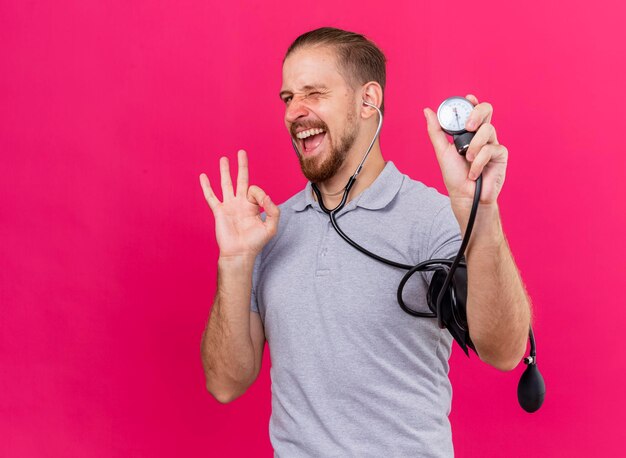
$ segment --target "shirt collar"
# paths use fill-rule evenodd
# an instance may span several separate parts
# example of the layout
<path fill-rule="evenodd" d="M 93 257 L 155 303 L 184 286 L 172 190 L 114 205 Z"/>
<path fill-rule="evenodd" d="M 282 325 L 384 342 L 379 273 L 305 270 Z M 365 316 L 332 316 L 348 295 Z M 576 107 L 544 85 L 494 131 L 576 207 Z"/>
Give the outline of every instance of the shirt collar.
<path fill-rule="evenodd" d="M 357 206 L 372 210 L 382 209 L 391 202 L 398 192 L 402 184 L 404 175 L 400 173 L 392 161 L 387 161 L 384 168 L 371 185 L 360 193 L 357 197 L 346 205 L 346 210 Z M 319 205 L 314 198 L 310 180 L 304 190 L 300 192 L 291 207 L 296 211 L 301 211 L 310 206 L 321 211 Z"/>

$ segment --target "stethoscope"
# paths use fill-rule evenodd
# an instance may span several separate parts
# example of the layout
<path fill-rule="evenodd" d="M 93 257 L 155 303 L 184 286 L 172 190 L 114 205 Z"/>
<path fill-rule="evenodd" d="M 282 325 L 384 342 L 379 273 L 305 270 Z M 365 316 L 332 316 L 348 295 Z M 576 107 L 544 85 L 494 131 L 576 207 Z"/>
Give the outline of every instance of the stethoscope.
<path fill-rule="evenodd" d="M 458 252 L 454 259 L 430 259 L 413 266 L 389 260 L 373 253 L 356 243 L 343 232 L 336 221 L 336 215 L 344 208 L 349 194 L 372 148 L 379 136 L 384 118 L 381 111 L 375 104 L 363 101 L 365 105 L 375 109 L 378 114 L 378 123 L 376 131 L 361 161 L 345 186 L 340 203 L 332 210 L 325 206 L 321 192 L 316 184 L 311 185 L 321 209 L 328 215 L 335 230 L 344 240 L 359 251 L 378 261 L 391 266 L 407 270 L 398 287 L 397 300 L 401 309 L 409 315 L 424 318 L 437 318 L 439 328 L 447 328 L 457 342 L 469 357 L 468 347 L 476 351 L 470 338 L 465 311 L 465 298 L 457 292 L 457 285 L 468 282 L 463 270 L 456 271 L 458 267 L 466 268 L 464 253 L 470 238 L 478 207 L 482 188 L 482 174 L 477 178 L 473 202 L 464 237 Z M 534 412 L 540 408 L 545 396 L 545 383 L 537 367 L 536 356 L 536 346 L 532 327 L 529 327 L 530 352 L 528 357 L 524 358 L 524 362 L 528 367 L 521 376 L 518 386 L 518 400 L 522 408 L 528 412 Z M 419 271 L 433 271 L 437 273 L 431 281 L 428 297 L 430 312 L 423 312 L 412 309 L 405 304 L 402 297 L 404 286 L 412 275 Z M 452 133 L 444 128 L 446 132 L 454 136 L 457 150 L 463 156 L 474 133 L 460 129 Z M 473 108 L 470 102 L 460 97 L 450 97 L 443 102 L 438 112 L 440 122 L 445 119 L 440 113 L 446 114 L 444 109 L 454 105 L 457 124 L 459 121 L 459 107 L 467 108 L 459 99 L 465 100 Z M 292 145 L 297 155 L 301 155 L 292 137 Z M 440 280 L 445 272 L 445 279 Z"/>

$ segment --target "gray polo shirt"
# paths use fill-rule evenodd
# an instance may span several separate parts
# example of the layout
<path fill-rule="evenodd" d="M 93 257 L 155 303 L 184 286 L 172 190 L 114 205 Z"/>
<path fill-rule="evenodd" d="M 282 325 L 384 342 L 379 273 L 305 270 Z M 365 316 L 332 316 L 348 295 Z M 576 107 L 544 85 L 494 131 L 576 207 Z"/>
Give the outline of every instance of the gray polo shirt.
<path fill-rule="evenodd" d="M 435 319 L 411 317 L 399 308 L 396 297 L 398 284 L 406 271 L 386 265 L 366 256 L 349 245 L 337 234 L 314 198 L 310 182 L 305 189 L 282 204 L 278 232 L 256 259 L 253 278 L 252 310 L 260 313 L 271 355 L 272 407 L 270 438 L 277 457 L 326 457 L 335 456 L 382 457 L 451 457 L 453 452 L 449 419 L 452 392 L 448 374 L 452 338 L 446 330 L 439 330 Z M 342 230 L 357 243 L 385 258 L 412 265 L 431 258 L 452 258 L 461 244 L 460 230 L 447 197 L 399 172 L 390 160 L 376 180 L 338 214 L 337 221 Z M 416 273 L 405 287 L 403 299 L 411 308 L 427 311 L 426 296 L 430 273 Z"/>

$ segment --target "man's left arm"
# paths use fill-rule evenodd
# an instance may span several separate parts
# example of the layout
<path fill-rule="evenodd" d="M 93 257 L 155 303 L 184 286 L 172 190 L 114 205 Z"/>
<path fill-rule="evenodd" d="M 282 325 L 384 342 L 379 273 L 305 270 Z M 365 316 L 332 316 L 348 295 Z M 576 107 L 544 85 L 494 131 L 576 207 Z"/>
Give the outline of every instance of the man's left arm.
<path fill-rule="evenodd" d="M 530 302 L 502 229 L 498 208 L 496 204 L 492 206 L 483 205 L 479 207 L 469 243 L 466 252 L 468 282 L 467 317 L 471 338 L 482 361 L 502 370 L 513 370 L 524 356 L 530 323 Z M 463 231 L 469 217 L 469 209 L 452 208 Z"/>
<path fill-rule="evenodd" d="M 502 229 L 497 199 L 504 182 L 508 155 L 507 148 L 498 143 L 495 129 L 491 123 L 493 108 L 488 102 L 479 104 L 477 98 L 469 94 L 466 98 L 474 105 L 466 130 L 476 132 L 465 157 L 458 154 L 454 145 L 448 141 L 437 120 L 435 113 L 427 107 L 424 111 L 428 125 L 428 132 L 436 153 L 449 194 L 452 209 L 462 231 L 466 229 L 474 194 L 476 178 L 482 173 L 483 181 L 480 203 L 466 254 L 468 282 L 467 316 L 470 335 L 480 358 L 487 363 L 501 370 L 511 370 L 520 362 L 525 352 L 531 316 L 530 302 Z"/>

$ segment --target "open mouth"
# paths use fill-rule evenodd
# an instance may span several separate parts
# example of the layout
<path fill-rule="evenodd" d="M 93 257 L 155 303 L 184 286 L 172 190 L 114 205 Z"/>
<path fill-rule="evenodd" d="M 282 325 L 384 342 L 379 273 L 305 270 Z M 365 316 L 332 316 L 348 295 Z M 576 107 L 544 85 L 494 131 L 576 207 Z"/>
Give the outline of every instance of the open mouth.
<path fill-rule="evenodd" d="M 326 135 L 325 129 L 317 128 L 314 128 L 299 132 L 296 135 L 300 147 L 300 151 L 305 155 L 312 155 L 317 153 L 321 146 Z"/>

